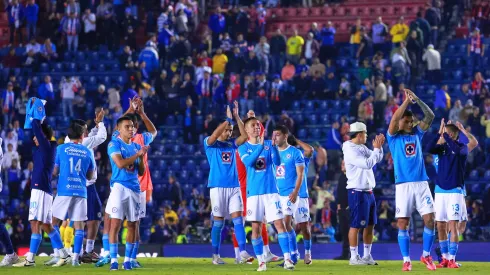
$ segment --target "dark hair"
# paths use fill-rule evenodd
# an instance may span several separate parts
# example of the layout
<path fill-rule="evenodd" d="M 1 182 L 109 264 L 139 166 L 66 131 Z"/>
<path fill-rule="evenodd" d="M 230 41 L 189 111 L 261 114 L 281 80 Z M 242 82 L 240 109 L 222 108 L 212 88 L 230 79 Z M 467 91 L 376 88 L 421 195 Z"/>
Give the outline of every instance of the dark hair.
<path fill-rule="evenodd" d="M 71 139 L 78 139 L 82 138 L 83 134 L 84 134 L 85 130 L 84 126 L 80 124 L 71 122 L 72 123 L 68 129 L 68 137 Z"/>
<path fill-rule="evenodd" d="M 413 117 L 413 112 L 409 110 L 405 110 L 405 111 L 402 116 L 402 118 L 407 117 Z"/>
<path fill-rule="evenodd" d="M 277 125 L 274 127 L 274 131 L 278 131 L 285 135 L 288 135 L 289 134 L 289 130 L 286 126 L 282 125 Z"/>
<path fill-rule="evenodd" d="M 42 131 L 45 136 L 48 140 L 48 141 L 52 139 L 53 135 L 53 131 L 51 127 L 46 123 L 42 123 L 44 124 L 41 124 Z"/>
<path fill-rule="evenodd" d="M 296 137 L 294 135 L 290 134 L 289 136 L 288 134 L 287 143 L 290 144 L 292 146 L 296 146 L 298 145 Z"/>
<path fill-rule="evenodd" d="M 351 139 L 352 139 L 356 138 L 358 134 L 363 133 L 361 132 L 353 132 L 355 133 L 351 133 L 349 134 Z"/>
<path fill-rule="evenodd" d="M 255 117 L 252 117 L 248 118 L 243 121 L 245 127 L 250 121 L 257 120 L 257 121 L 259 120 Z"/>
<path fill-rule="evenodd" d="M 134 122 L 132 123 L 136 125 L 139 121 L 140 117 L 138 114 L 127 114 L 126 116 L 132 120 L 130 121 Z"/>
<path fill-rule="evenodd" d="M 455 134 L 459 134 L 459 130 L 457 126 L 453 124 L 447 124 L 446 127 L 449 131 Z"/>
<path fill-rule="evenodd" d="M 83 126 L 86 126 L 87 125 L 86 121 L 79 119 L 73 119 L 71 122 L 71 123 L 70 128 L 71 126 L 71 125 L 76 124 Z"/>
<path fill-rule="evenodd" d="M 124 121 L 132 121 L 132 119 L 126 115 L 127 116 L 123 116 L 118 119 L 116 125 L 118 125 Z"/>

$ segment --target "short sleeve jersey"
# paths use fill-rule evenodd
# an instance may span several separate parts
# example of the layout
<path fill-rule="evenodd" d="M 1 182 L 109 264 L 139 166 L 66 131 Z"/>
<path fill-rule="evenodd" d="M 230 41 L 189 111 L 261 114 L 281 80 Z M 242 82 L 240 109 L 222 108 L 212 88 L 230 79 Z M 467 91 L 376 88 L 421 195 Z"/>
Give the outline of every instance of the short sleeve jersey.
<path fill-rule="evenodd" d="M 94 170 L 95 162 L 92 152 L 88 148 L 81 144 L 73 143 L 67 143 L 58 146 L 55 161 L 55 166 L 59 167 L 58 191 L 57 192 L 58 196 L 74 196 L 86 198 L 87 194 L 86 184 L 87 182 L 87 173 Z"/>
<path fill-rule="evenodd" d="M 217 140 L 212 144 L 208 145 L 209 136 L 204 139 L 204 145 L 205 151 L 210 167 L 210 171 L 208 179 L 208 187 L 211 188 L 217 187 L 226 188 L 230 188 L 239 187 L 236 159 L 236 151 L 237 147 L 234 139 L 224 142 Z"/>
<path fill-rule="evenodd" d="M 300 150 L 292 146 L 288 146 L 285 150 L 279 150 L 279 152 L 281 163 L 280 165 L 275 167 L 275 174 L 280 196 L 287 196 L 294 190 L 296 183 L 297 177 L 298 177 L 296 169 L 297 166 L 305 167 L 305 163 L 303 155 Z"/>
<path fill-rule="evenodd" d="M 125 143 L 122 139 L 118 138 L 113 138 L 108 146 L 108 154 L 110 158 L 111 168 L 112 166 L 111 188 L 115 183 L 119 183 L 125 187 L 134 191 L 140 194 L 140 186 L 138 178 L 138 172 L 139 158 L 132 164 L 126 167 L 119 169 L 113 159 L 113 156 L 118 154 L 122 156 L 123 160 L 129 158 L 135 154 L 141 149 L 140 145 L 133 142 Z"/>

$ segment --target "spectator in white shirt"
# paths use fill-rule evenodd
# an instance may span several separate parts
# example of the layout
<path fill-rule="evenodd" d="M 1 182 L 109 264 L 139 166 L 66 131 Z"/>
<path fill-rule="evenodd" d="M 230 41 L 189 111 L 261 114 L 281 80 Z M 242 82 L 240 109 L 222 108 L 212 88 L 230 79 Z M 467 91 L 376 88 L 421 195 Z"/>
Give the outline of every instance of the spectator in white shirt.
<path fill-rule="evenodd" d="M 441 58 L 440 53 L 436 50 L 435 50 L 433 45 L 429 44 L 426 51 L 422 57 L 423 61 L 427 61 L 427 66 L 428 74 L 427 72 L 428 80 L 432 83 L 438 83 L 440 78 L 441 62 Z"/>
<path fill-rule="evenodd" d="M 88 46 L 90 49 L 94 49 L 96 45 L 96 17 L 94 13 L 92 13 L 90 9 L 86 9 L 84 15 L 83 13 L 82 19 L 84 26 L 84 44 Z"/>
<path fill-rule="evenodd" d="M 2 168 L 5 170 L 11 167 L 12 163 L 12 162 L 14 159 L 18 161 L 19 164 L 20 160 L 20 157 L 18 153 L 18 152 L 13 150 L 13 144 L 9 143 L 7 146 L 7 152 L 4 153 Z"/>
<path fill-rule="evenodd" d="M 376 163 L 382 162 L 383 156 L 383 152 L 382 148 L 385 138 L 382 134 L 376 136 L 373 142 L 374 151 L 368 149 L 365 145 L 367 138 L 367 129 L 365 123 L 357 122 L 350 125 L 350 130 L 351 140 L 344 142 L 342 147 L 346 170 L 349 208 L 351 209 L 351 227 L 349 233 L 349 239 L 351 255 L 350 261 L 350 265 L 372 265 L 376 264 L 371 255 L 371 249 L 374 229 L 377 219 L 376 203 L 372 190 L 375 186 L 375 181 L 374 174 L 372 169 Z M 358 235 L 361 228 L 365 229 L 363 233 L 364 251 L 363 258 L 360 257 L 358 251 Z"/>
<path fill-rule="evenodd" d="M 61 98 L 62 98 L 62 104 L 63 116 L 68 117 L 67 110 L 68 107 L 70 117 L 74 117 L 73 106 L 73 101 L 75 97 L 75 91 L 76 93 L 80 87 L 81 89 L 81 84 L 79 80 L 73 77 L 69 79 L 62 78 L 62 79 L 59 86 Z"/>
<path fill-rule="evenodd" d="M 17 151 L 18 143 L 18 136 L 16 132 L 11 130 L 10 129 L 5 137 L 5 131 L 2 131 L 2 135 L 3 141 L 4 151 L 7 151 L 8 147 L 8 144 L 12 144 L 14 152 L 15 151 Z"/>

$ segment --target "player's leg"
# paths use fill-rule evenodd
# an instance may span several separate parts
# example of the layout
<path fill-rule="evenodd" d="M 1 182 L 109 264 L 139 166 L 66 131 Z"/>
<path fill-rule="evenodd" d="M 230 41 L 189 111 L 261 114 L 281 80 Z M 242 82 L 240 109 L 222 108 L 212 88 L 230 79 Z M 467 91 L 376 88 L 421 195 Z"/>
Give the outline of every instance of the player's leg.
<path fill-rule="evenodd" d="M 289 248 L 291 256 L 291 259 L 295 265 L 298 260 L 298 255 L 296 237 L 296 233 L 293 226 L 293 216 L 297 209 L 298 201 L 294 203 L 290 201 L 288 196 L 280 196 L 282 211 L 283 211 L 284 219 L 285 229 L 288 234 Z"/>
<path fill-rule="evenodd" d="M 242 259 L 240 254 L 240 250 L 238 242 L 236 237 L 236 233 L 234 231 L 232 235 L 232 239 L 235 255 L 235 263 L 241 263 Z M 242 201 L 243 209 L 243 214 L 242 216 L 243 218 L 244 223 L 247 215 L 246 210 L 246 187 L 244 188 L 240 187 L 240 192 Z"/>
<path fill-rule="evenodd" d="M 95 241 L 100 224 L 100 221 L 102 213 L 102 205 L 96 189 L 94 184 L 87 186 L 87 220 L 86 225 L 87 231 L 85 251 L 83 253 L 81 259 L 83 263 L 95 263 L 100 260 L 98 255 L 94 251 L 94 247 Z"/>
<path fill-rule="evenodd" d="M 122 222 L 126 214 L 129 209 L 128 201 L 129 199 L 129 195 L 121 184 L 115 183 L 111 190 L 110 196 L 109 196 L 105 210 L 106 213 L 110 214 L 109 242 L 109 248 L 111 261 L 111 265 L 110 270 L 118 270 L 118 237 Z"/>
<path fill-rule="evenodd" d="M 413 184 L 413 187 L 417 188 L 416 193 L 418 194 L 415 199 L 416 203 L 416 208 L 420 215 L 421 215 L 424 222 L 423 243 L 423 253 L 421 257 L 421 261 L 426 265 L 427 269 L 432 270 L 436 269 L 435 265 L 430 254 L 435 238 L 435 222 L 434 205 L 434 201 L 427 182 L 418 182 Z"/>
<path fill-rule="evenodd" d="M 247 198 L 247 215 L 246 220 L 252 223 L 252 243 L 253 249 L 259 265 L 258 271 L 266 271 L 266 261 L 263 247 L 262 230 L 262 222 L 264 218 L 265 211 L 265 206 L 262 201 L 260 197 L 262 195 L 255 195 Z"/>
<path fill-rule="evenodd" d="M 131 256 L 134 248 L 136 237 L 136 229 L 137 221 L 129 221 L 129 219 L 128 218 L 127 225 L 127 230 L 126 245 L 124 261 L 124 269 L 128 270 L 132 269 L 131 260 Z"/>
<path fill-rule="evenodd" d="M 19 259 L 18 255 L 14 252 L 14 249 L 8 232 L 5 226 L 5 224 L 1 223 L 0 224 L 0 242 L 4 244 L 6 249 L 6 255 L 0 263 L 0 267 L 12 266 L 14 264 L 18 263 Z"/>
<path fill-rule="evenodd" d="M 239 246 L 240 254 L 240 259 L 245 262 L 249 262 L 253 261 L 253 259 L 246 250 L 246 235 L 244 225 L 244 220 L 242 216 L 243 208 L 243 203 L 240 194 L 240 188 L 227 188 L 226 192 L 230 193 L 229 194 L 228 208 L 234 225 L 234 230 L 237 241 Z"/>
<path fill-rule="evenodd" d="M 448 199 L 447 210 L 448 213 L 452 213 L 448 217 L 449 221 L 448 224 L 448 229 L 450 233 L 449 248 L 449 259 L 448 268 L 459 268 L 459 265 L 456 263 L 455 258 L 458 250 L 459 242 L 459 221 L 461 220 L 463 207 L 462 206 L 465 202 L 463 195 L 455 193 L 450 193 L 452 194 L 447 194 Z"/>
<path fill-rule="evenodd" d="M 305 249 L 304 263 L 308 265 L 312 264 L 311 249 L 311 243 L 312 245 L 311 238 L 310 221 L 309 206 L 308 199 L 304 198 L 299 198 L 298 206 L 295 212 L 294 216 L 294 220 L 298 225 L 300 229 L 303 236 L 304 247 Z"/>
<path fill-rule="evenodd" d="M 212 263 L 217 265 L 226 263 L 220 258 L 221 233 L 224 226 L 224 217 L 226 216 L 228 208 L 227 198 L 225 192 L 225 188 L 220 188 L 216 187 L 210 189 L 210 198 L 212 210 L 213 218 L 213 224 L 211 232 L 212 250 L 213 250 L 212 255 Z"/>
<path fill-rule="evenodd" d="M 441 268 L 447 267 L 448 261 L 448 255 L 449 251 L 448 250 L 449 246 L 447 226 L 447 215 L 446 208 L 445 194 L 441 193 L 436 193 L 434 201 L 435 213 L 435 218 L 438 234 L 439 243 L 442 258 L 440 262 L 436 267 Z"/>
<path fill-rule="evenodd" d="M 141 239 L 140 232 L 140 222 L 142 218 L 146 217 L 146 191 L 139 193 L 139 218 L 136 222 L 135 229 L 135 239 L 134 246 L 133 250 L 131 254 L 131 262 L 132 268 L 142 268 L 141 264 L 137 261 L 137 257 L 139 249 L 140 239 Z"/>
<path fill-rule="evenodd" d="M 104 210 L 103 227 L 103 235 L 102 239 L 103 251 L 102 255 L 100 255 L 100 259 L 99 260 L 95 265 L 97 267 L 101 267 L 106 264 L 108 264 L 111 262 L 110 259 L 110 245 L 109 241 L 110 227 L 111 222 L 110 219 L 110 215 L 106 212 Z"/>
<path fill-rule="evenodd" d="M 80 197 L 71 197 L 70 208 L 69 206 L 68 215 L 70 220 L 74 222 L 75 235 L 74 236 L 74 251 L 72 259 L 72 266 L 80 266 L 79 260 L 80 254 L 82 250 L 84 235 L 85 222 L 87 219 L 87 199 Z"/>
<path fill-rule="evenodd" d="M 369 212 L 367 217 L 368 225 L 363 231 L 363 235 L 364 251 L 362 260 L 369 265 L 377 265 L 373 258 L 371 254 L 371 250 L 373 242 L 374 227 L 377 223 L 377 210 L 375 198 L 373 193 L 363 193 L 363 197 L 367 202 L 366 206 Z"/>
<path fill-rule="evenodd" d="M 72 265 L 75 266 L 79 266 L 79 259 L 82 248 L 84 236 L 84 231 L 85 223 L 82 221 L 74 221 L 75 236 L 74 239 L 74 251 L 72 259 Z"/>
<path fill-rule="evenodd" d="M 271 252 L 269 245 L 269 236 L 268 232 L 267 223 L 264 221 L 262 224 L 262 228 L 261 232 L 264 245 L 264 251 L 265 259 L 266 263 L 273 262 L 279 262 L 283 260 L 283 257 L 278 256 Z"/>
<path fill-rule="evenodd" d="M 286 226 L 284 223 L 284 217 L 279 194 L 268 194 L 266 195 L 262 195 L 263 204 L 267 206 L 265 208 L 266 220 L 269 222 L 273 222 L 276 229 L 278 233 L 278 241 L 284 256 L 284 268 L 290 270 L 294 270 L 294 264 L 291 258 L 291 253 L 289 239 L 289 235 L 287 231 Z"/>
<path fill-rule="evenodd" d="M 127 220 L 127 231 L 125 251 L 125 255 L 123 265 L 124 270 L 132 270 L 132 264 L 131 257 L 134 250 L 135 243 L 136 239 L 136 227 L 137 223 L 140 219 L 141 206 L 140 205 L 141 198 L 140 197 L 140 193 L 137 193 L 127 188 L 123 188 L 126 195 L 127 193 L 127 198 L 126 205 L 123 205 L 124 212 Z"/>
<path fill-rule="evenodd" d="M 363 196 L 363 192 L 353 190 L 348 192 L 348 201 L 349 207 L 351 211 L 351 222 L 349 232 L 348 234 L 350 250 L 351 257 L 350 255 L 349 265 L 367 265 L 361 258 L 358 251 L 359 242 L 358 239 L 360 229 L 366 228 L 369 215 L 369 208 L 365 205 L 366 203 Z"/>
<path fill-rule="evenodd" d="M 396 212 L 395 217 L 397 218 L 398 236 L 398 242 L 403 259 L 404 262 L 402 270 L 405 271 L 411 271 L 412 267 L 409 253 L 410 249 L 410 238 L 408 230 L 409 228 L 410 217 L 412 214 L 412 208 L 415 203 L 414 198 L 413 188 L 411 188 L 412 183 L 406 183 L 402 184 L 396 184 L 396 191 L 395 196 Z"/>

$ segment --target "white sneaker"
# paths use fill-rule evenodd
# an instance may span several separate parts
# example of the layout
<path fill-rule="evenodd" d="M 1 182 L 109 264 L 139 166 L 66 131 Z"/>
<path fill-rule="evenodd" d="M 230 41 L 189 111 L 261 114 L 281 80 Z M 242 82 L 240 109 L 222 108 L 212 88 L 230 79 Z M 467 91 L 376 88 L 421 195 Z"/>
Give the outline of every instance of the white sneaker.
<path fill-rule="evenodd" d="M 369 255 L 362 258 L 362 261 L 366 263 L 368 265 L 378 265 L 376 261 L 375 262 L 371 254 L 369 254 Z"/>
<path fill-rule="evenodd" d="M 58 257 L 52 257 L 50 260 L 44 263 L 45 266 L 52 266 L 58 262 L 60 258 Z"/>
<path fill-rule="evenodd" d="M 56 264 L 52 265 L 52 267 L 60 267 L 66 265 L 70 263 L 72 259 L 71 260 L 71 256 L 68 255 L 66 258 L 60 258 Z"/>
<path fill-rule="evenodd" d="M 262 272 L 267 270 L 266 264 L 267 263 L 264 262 L 260 263 L 260 264 L 257 270 L 258 272 Z"/>
<path fill-rule="evenodd" d="M 349 261 L 349 265 L 367 265 L 367 263 L 363 261 L 359 255 L 357 255 L 356 258 L 352 259 L 352 257 Z"/>
<path fill-rule="evenodd" d="M 240 258 L 241 256 L 240 262 L 241 264 L 248 263 L 246 264 L 250 264 L 254 261 L 254 257 L 252 257 L 247 251 L 243 251 L 241 252 L 240 253 Z"/>
<path fill-rule="evenodd" d="M 295 267 L 293 262 L 290 260 L 285 260 L 284 263 L 284 269 L 289 270 L 294 270 Z"/>
<path fill-rule="evenodd" d="M 78 260 L 76 261 L 72 261 L 72 266 L 79 267 L 77 266 L 81 266 L 81 265 Z"/>
<path fill-rule="evenodd" d="M 213 258 L 212 263 L 216 265 L 221 265 L 226 263 L 220 258 L 220 255 L 213 254 Z"/>
<path fill-rule="evenodd" d="M 35 261 L 31 262 L 26 259 L 25 259 L 22 261 L 12 265 L 14 267 L 34 267 L 35 265 Z"/>
<path fill-rule="evenodd" d="M 0 267 L 5 267 L 12 266 L 14 264 L 18 263 L 20 259 L 16 253 L 11 254 L 13 255 L 6 255 L 0 263 Z"/>
<path fill-rule="evenodd" d="M 304 263 L 307 265 L 311 265 L 312 263 L 312 258 L 311 254 L 305 254 L 304 257 Z"/>
<path fill-rule="evenodd" d="M 282 261 L 283 257 L 281 257 L 277 256 L 272 253 L 267 253 L 269 254 L 265 255 L 265 259 L 266 263 L 273 262 L 277 262 Z"/>

